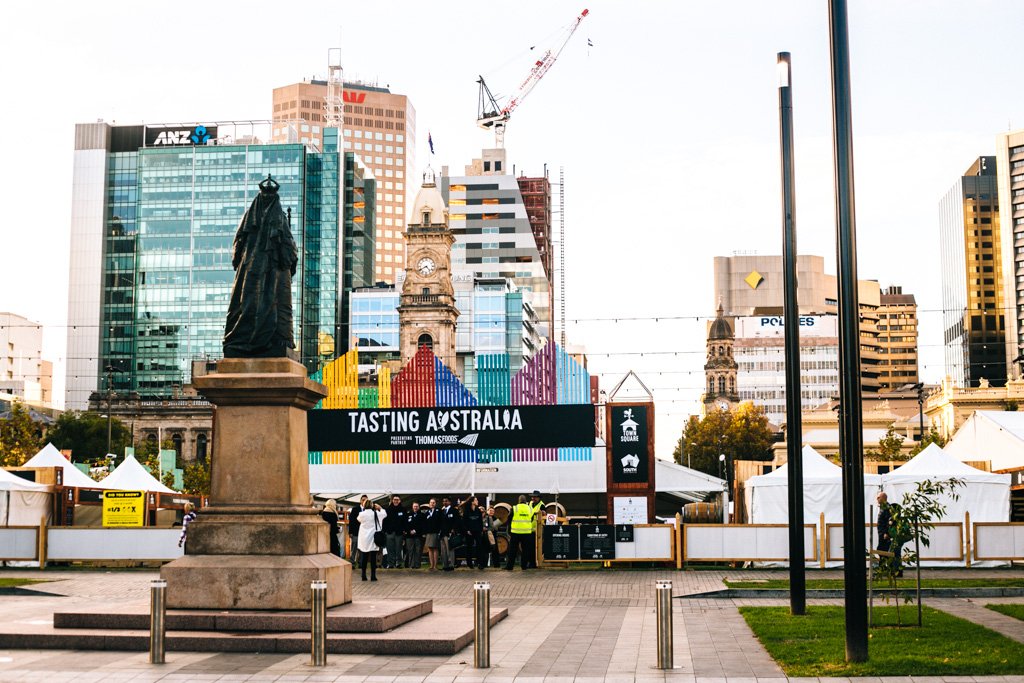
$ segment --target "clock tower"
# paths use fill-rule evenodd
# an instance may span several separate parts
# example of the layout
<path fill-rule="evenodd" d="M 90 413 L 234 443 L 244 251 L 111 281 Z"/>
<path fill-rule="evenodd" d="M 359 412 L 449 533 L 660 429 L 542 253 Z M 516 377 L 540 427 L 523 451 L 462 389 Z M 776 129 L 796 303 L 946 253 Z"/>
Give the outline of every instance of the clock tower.
<path fill-rule="evenodd" d="M 456 322 L 460 312 L 456 309 L 451 269 L 451 249 L 455 239 L 448 226 L 448 214 L 442 196 L 435 183 L 433 172 L 428 170 L 414 202 L 410 221 L 405 232 L 406 247 L 405 276 L 400 295 L 399 314 L 399 329 L 401 360 L 403 366 L 412 358 L 420 347 L 427 346 L 452 371 L 456 371 Z"/>
<path fill-rule="evenodd" d="M 736 384 L 738 365 L 733 354 L 733 347 L 735 339 L 733 329 L 723 314 L 723 308 L 720 302 L 715 320 L 710 324 L 707 341 L 707 359 L 704 367 L 706 378 L 706 392 L 704 398 L 705 412 L 717 409 L 732 409 L 739 401 Z"/>

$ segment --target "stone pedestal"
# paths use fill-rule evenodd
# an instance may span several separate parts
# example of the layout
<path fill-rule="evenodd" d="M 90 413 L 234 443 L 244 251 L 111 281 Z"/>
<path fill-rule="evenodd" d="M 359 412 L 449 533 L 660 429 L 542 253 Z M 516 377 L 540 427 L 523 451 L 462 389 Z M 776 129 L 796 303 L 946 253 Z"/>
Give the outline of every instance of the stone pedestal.
<path fill-rule="evenodd" d="M 311 580 L 328 581 L 328 607 L 351 602 L 351 564 L 329 553 L 329 528 L 310 503 L 306 412 L 327 393 L 321 385 L 308 379 L 304 366 L 288 358 L 226 359 L 219 362 L 216 372 L 194 379 L 195 386 L 215 407 L 210 506 L 200 511 L 197 519 L 189 525 L 185 556 L 162 567 L 161 576 L 167 580 L 167 607 L 172 608 L 213 609 L 309 609 Z"/>

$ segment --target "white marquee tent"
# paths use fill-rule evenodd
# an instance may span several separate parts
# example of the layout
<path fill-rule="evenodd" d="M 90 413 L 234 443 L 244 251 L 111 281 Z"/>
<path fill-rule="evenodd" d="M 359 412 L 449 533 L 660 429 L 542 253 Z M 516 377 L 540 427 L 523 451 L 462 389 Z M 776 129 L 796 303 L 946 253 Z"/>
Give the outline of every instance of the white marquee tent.
<path fill-rule="evenodd" d="M 40 468 L 51 467 L 59 467 L 63 469 L 63 485 L 68 486 L 86 488 L 100 488 L 99 484 L 76 467 L 55 447 L 50 442 L 41 450 L 25 463 L 24 467 L 36 467 Z"/>
<path fill-rule="evenodd" d="M 0 526 L 38 526 L 43 517 L 49 518 L 51 507 L 51 486 L 29 481 L 0 468 Z"/>
<path fill-rule="evenodd" d="M 843 518 L 842 509 L 842 471 L 840 467 L 830 462 L 809 445 L 805 445 L 802 452 L 804 503 L 804 520 L 806 524 L 818 524 L 821 512 L 825 514 L 825 523 L 841 523 Z M 746 483 L 745 496 L 750 522 L 754 524 L 788 524 L 788 463 L 768 474 L 751 477 Z M 865 516 L 869 506 L 873 504 L 880 484 L 878 475 L 865 474 Z"/>
<path fill-rule="evenodd" d="M 992 470 L 1009 469 L 1024 466 L 1024 411 L 975 411 L 957 431 L 943 450 L 953 458 L 962 461 L 990 461 Z"/>
<path fill-rule="evenodd" d="M 965 464 L 935 444 L 931 444 L 904 465 L 881 477 L 883 489 L 889 497 L 890 502 L 900 502 L 904 494 L 914 491 L 919 483 L 925 480 L 938 481 L 956 478 L 964 480 L 964 485 L 956 490 L 958 499 L 954 500 L 948 495 L 940 496 L 940 502 L 946 506 L 945 521 L 957 522 L 964 521 L 964 512 L 970 512 L 971 522 L 1008 522 L 1010 512 L 1010 475 L 988 473 Z"/>
<path fill-rule="evenodd" d="M 139 490 L 151 492 L 177 493 L 152 476 L 146 468 L 137 461 L 133 455 L 128 455 L 109 475 L 100 482 L 99 486 L 105 489 L 122 490 Z"/>

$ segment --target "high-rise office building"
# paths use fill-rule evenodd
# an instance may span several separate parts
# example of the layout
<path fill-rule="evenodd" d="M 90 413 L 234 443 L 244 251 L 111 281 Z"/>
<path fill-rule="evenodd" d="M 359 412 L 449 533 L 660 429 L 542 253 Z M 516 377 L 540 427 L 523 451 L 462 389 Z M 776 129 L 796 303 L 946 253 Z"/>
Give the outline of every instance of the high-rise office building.
<path fill-rule="evenodd" d="M 726 317 L 757 316 L 781 316 L 783 309 L 783 276 L 782 257 L 777 255 L 739 254 L 727 257 L 714 257 L 715 303 L 721 303 Z M 878 281 L 861 279 L 858 284 L 860 323 L 862 392 L 869 394 L 892 388 L 889 382 L 883 382 L 882 373 L 888 362 L 888 347 L 883 345 L 880 335 L 879 324 L 881 301 L 881 290 Z M 800 315 L 838 315 L 837 276 L 825 273 L 823 257 L 802 254 L 797 258 L 798 308 Z"/>
<path fill-rule="evenodd" d="M 480 158 L 466 166 L 464 176 L 450 176 L 446 167 L 442 169 L 441 190 L 449 210 L 449 226 L 456 239 L 452 252 L 453 270 L 471 271 L 476 278 L 487 279 L 504 278 L 512 281 L 536 313 L 542 337 L 550 337 L 552 318 L 550 271 L 545 268 L 545 260 L 518 181 L 510 172 L 504 149 L 484 149 Z M 545 194 L 542 187 L 534 196 Z M 541 225 L 544 219 L 541 215 L 537 224 Z M 547 258 L 550 259 L 549 236 Z"/>
<path fill-rule="evenodd" d="M 1012 378 L 1018 379 L 1022 377 L 1022 364 L 1021 353 L 1024 348 L 1024 129 L 998 135 L 996 142 L 997 185 L 999 201 L 999 220 L 1002 263 L 1006 353 L 1007 370 Z"/>
<path fill-rule="evenodd" d="M 355 263 L 372 253 L 372 235 L 341 234 L 345 203 L 358 204 L 356 186 L 367 184 L 355 167 L 356 159 L 343 154 L 337 128 L 324 130 L 320 151 L 300 143 L 261 143 L 258 123 L 119 126 L 97 123 L 76 125 L 72 215 L 66 408 L 85 409 L 92 391 L 136 392 L 142 397 L 168 397 L 191 380 L 192 359 L 221 357 L 226 311 L 233 281 L 232 242 L 241 217 L 258 190 L 257 184 L 269 174 L 280 184 L 279 193 L 299 249 L 298 271 L 292 282 L 295 345 L 301 361 L 311 370 L 348 347 L 342 317 L 348 281 L 343 272 L 352 266 L 351 287 L 368 283 Z M 364 198 L 363 216 L 372 215 L 372 196 Z"/>
<path fill-rule="evenodd" d="M 389 88 L 353 81 L 343 83 L 344 121 L 342 132 L 342 148 L 357 155 L 376 180 L 375 253 L 375 281 L 394 282 L 397 273 L 404 271 L 405 245 L 403 238 L 410 188 L 414 196 L 420 185 L 415 171 L 416 120 L 415 109 L 407 96 L 390 92 Z M 328 82 L 324 80 L 308 80 L 273 89 L 273 141 L 305 143 L 318 148 L 322 146 Z M 407 184 L 412 177 L 412 186 Z"/>
<path fill-rule="evenodd" d="M 1007 369 L 1002 247 L 995 157 L 984 156 L 977 158 L 940 201 L 939 210 L 945 368 L 945 372 L 955 386 L 977 387 L 982 379 L 1001 387 L 1007 379 Z"/>
<path fill-rule="evenodd" d="M 878 338 L 881 351 L 881 361 L 879 365 L 879 382 L 881 391 L 894 391 L 908 384 L 915 384 L 919 383 L 917 303 L 913 294 L 903 294 L 901 286 L 890 286 L 881 291 L 878 310 Z"/>

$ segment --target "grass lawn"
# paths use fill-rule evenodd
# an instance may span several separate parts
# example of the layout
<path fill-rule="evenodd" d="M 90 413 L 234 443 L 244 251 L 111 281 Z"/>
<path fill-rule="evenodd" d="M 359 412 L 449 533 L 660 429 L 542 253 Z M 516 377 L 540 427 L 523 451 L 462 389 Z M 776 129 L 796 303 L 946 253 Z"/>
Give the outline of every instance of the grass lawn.
<path fill-rule="evenodd" d="M 1024 578 L 979 578 L 963 579 L 941 578 L 922 578 L 922 588 L 968 588 L 987 587 L 991 588 L 1024 587 Z M 789 579 L 745 580 L 724 579 L 725 584 L 730 588 L 755 589 L 776 589 L 789 590 Z M 826 589 L 835 590 L 843 588 L 845 582 L 841 579 L 818 579 L 810 578 L 806 580 L 806 589 Z M 899 589 L 912 589 L 916 587 L 915 579 L 907 573 L 904 578 L 897 580 Z M 876 579 L 873 586 L 877 589 L 889 588 L 887 581 Z"/>
<path fill-rule="evenodd" d="M 14 578 L 4 577 L 0 579 L 0 588 L 16 587 L 45 582 L 46 580 L 33 579 L 27 578 Z"/>
<path fill-rule="evenodd" d="M 1024 646 L 986 628 L 924 606 L 924 628 L 884 626 L 872 628 L 869 633 L 869 662 L 848 664 L 845 660 L 844 610 L 837 606 L 809 606 L 807 615 L 795 617 L 784 607 L 741 607 L 740 612 L 769 653 L 789 676 L 883 676 L 1004 675 L 1024 674 Z M 874 620 L 876 624 L 896 625 L 895 607 L 875 607 Z M 908 606 L 901 611 L 905 622 L 916 619 L 914 607 Z"/>
<path fill-rule="evenodd" d="M 1024 621 L 1024 604 L 987 604 L 986 607 L 987 608 L 1018 619 Z"/>

